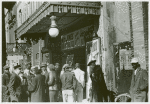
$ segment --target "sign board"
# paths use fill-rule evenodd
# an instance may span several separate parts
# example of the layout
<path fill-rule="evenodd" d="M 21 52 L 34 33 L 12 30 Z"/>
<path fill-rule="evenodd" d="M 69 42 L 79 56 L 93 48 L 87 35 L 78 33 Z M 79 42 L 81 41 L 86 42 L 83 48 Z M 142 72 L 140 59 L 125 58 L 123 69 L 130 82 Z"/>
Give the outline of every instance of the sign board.
<path fill-rule="evenodd" d="M 120 70 L 124 70 L 122 69 L 127 70 L 132 70 L 132 66 L 130 62 L 131 62 L 131 55 L 132 51 L 130 50 L 125 49 L 121 49 L 120 51 L 119 49 L 119 58 L 120 62 L 119 60 L 120 64 Z"/>
<path fill-rule="evenodd" d="M 64 35 L 61 36 L 61 49 L 63 50 L 72 49 L 73 48 L 85 46 L 85 41 L 84 37 L 86 34 L 85 35 L 86 31 L 90 30 L 88 29 L 92 27 L 92 25 L 90 26 L 88 26 L 76 31 L 72 32 L 68 34 Z"/>

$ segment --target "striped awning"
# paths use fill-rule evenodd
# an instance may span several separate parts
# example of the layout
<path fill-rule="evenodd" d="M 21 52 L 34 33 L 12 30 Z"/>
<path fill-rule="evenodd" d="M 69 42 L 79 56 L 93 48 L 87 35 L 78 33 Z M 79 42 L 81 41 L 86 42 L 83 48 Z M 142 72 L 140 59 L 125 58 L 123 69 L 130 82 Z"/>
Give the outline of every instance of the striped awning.
<path fill-rule="evenodd" d="M 89 15 L 87 14 L 94 15 L 100 15 L 100 6 L 101 6 L 100 2 L 44 2 L 42 6 L 35 11 L 36 12 L 32 14 L 21 26 L 16 29 L 16 33 L 18 38 L 22 36 L 23 34 L 27 33 L 29 29 L 38 23 L 42 19 L 48 15 L 50 15 L 50 13 L 65 13 L 70 12 L 76 14 L 84 14 Z"/>

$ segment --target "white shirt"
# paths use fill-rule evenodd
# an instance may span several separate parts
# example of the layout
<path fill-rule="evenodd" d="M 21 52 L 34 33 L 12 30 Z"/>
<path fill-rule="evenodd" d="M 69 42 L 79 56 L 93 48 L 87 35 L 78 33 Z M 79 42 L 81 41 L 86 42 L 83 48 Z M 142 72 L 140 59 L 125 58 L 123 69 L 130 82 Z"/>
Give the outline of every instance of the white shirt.
<path fill-rule="evenodd" d="M 84 72 L 80 69 L 78 68 L 72 72 L 76 73 L 75 74 L 76 79 L 80 82 L 78 83 L 81 83 L 83 87 L 85 86 L 85 82 L 84 78 L 85 72 Z"/>
<path fill-rule="evenodd" d="M 136 69 L 134 73 L 136 76 L 137 69 Z"/>

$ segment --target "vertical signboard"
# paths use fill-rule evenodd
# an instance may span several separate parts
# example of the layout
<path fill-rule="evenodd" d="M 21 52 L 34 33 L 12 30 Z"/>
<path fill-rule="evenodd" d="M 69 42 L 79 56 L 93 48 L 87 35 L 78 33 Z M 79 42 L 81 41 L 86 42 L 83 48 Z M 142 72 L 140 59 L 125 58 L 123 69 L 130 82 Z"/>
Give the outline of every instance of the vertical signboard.
<path fill-rule="evenodd" d="M 131 52 L 132 54 L 131 50 L 124 49 L 120 49 L 122 50 L 119 50 L 119 54 L 120 64 L 120 70 L 124 70 L 122 69 L 127 70 L 131 70 L 132 68 L 130 61 L 131 63 Z"/>
<path fill-rule="evenodd" d="M 90 42 L 87 42 L 86 45 L 86 50 L 87 60 L 87 64 L 92 60 L 96 60 L 96 64 L 99 65 L 101 65 L 101 61 L 100 58 L 101 54 L 100 49 L 100 38 L 94 40 Z M 86 94 L 87 94 L 86 96 L 88 99 L 89 95 L 89 90 L 91 85 L 90 72 L 90 68 L 91 67 L 87 66 L 87 77 L 86 90 Z"/>

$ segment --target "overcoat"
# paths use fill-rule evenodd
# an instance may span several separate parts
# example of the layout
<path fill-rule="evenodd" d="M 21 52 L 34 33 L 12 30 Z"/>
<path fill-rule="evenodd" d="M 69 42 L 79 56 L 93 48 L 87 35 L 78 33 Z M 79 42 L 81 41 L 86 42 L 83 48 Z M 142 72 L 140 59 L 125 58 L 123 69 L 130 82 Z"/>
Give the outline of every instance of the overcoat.
<path fill-rule="evenodd" d="M 105 100 L 106 102 L 107 98 L 107 89 L 103 74 L 102 70 L 100 66 L 101 65 L 97 65 L 94 67 L 94 71 L 90 74 L 90 77 L 92 81 L 92 86 L 90 90 L 89 97 L 90 95 L 90 101 L 93 102 L 103 102 Z"/>
<path fill-rule="evenodd" d="M 10 94 L 10 97 L 11 101 L 15 101 L 20 102 L 21 88 L 21 80 L 19 76 L 15 73 L 13 72 L 11 75 L 10 80 L 8 85 L 8 89 Z"/>
<path fill-rule="evenodd" d="M 45 76 L 40 74 L 38 74 L 33 78 L 31 83 L 29 83 L 28 89 L 31 93 L 31 102 L 44 102 L 45 100 L 44 96 L 45 98 Z"/>
<path fill-rule="evenodd" d="M 131 101 L 134 102 L 145 102 L 147 99 L 148 85 L 148 75 L 147 71 L 142 69 L 139 67 L 139 68 L 135 70 L 137 70 L 136 75 L 133 73 L 130 87 L 130 92 L 129 90 L 131 97 Z"/>
<path fill-rule="evenodd" d="M 8 73 L 4 73 L 2 76 L 2 102 L 9 102 L 9 94 L 8 87 L 7 86 L 10 80 L 10 74 Z"/>

